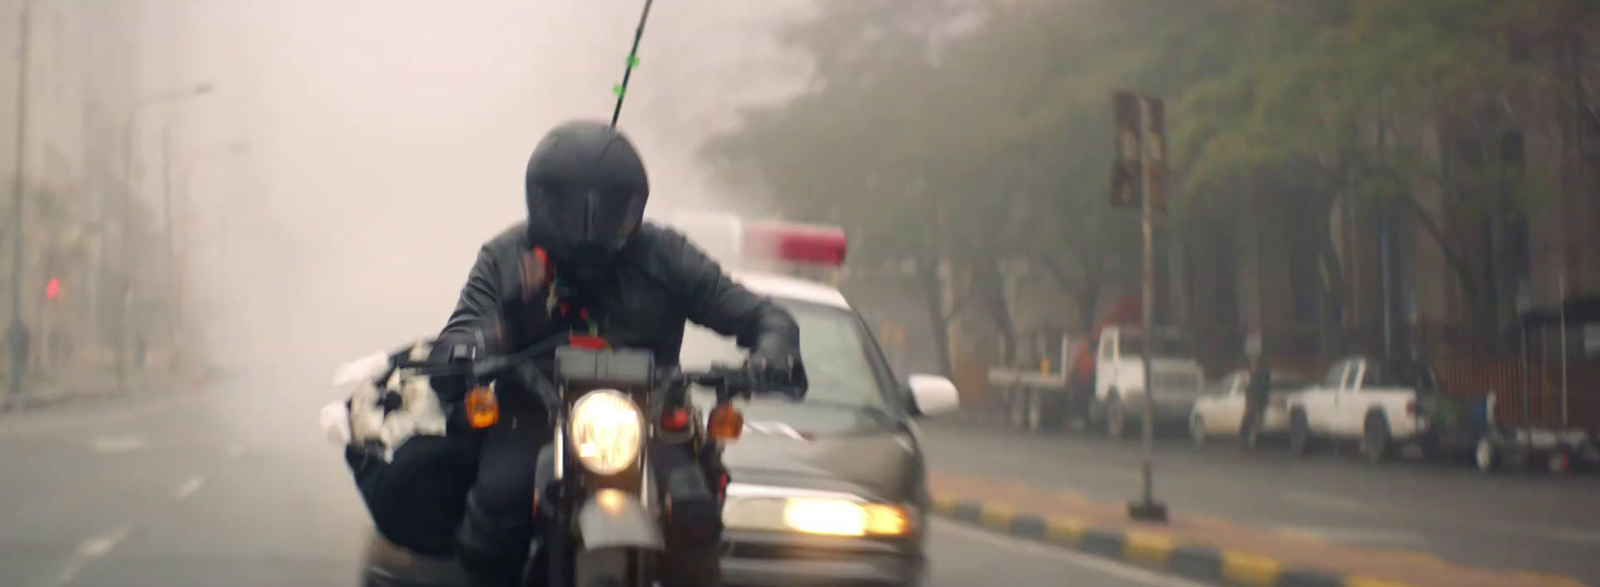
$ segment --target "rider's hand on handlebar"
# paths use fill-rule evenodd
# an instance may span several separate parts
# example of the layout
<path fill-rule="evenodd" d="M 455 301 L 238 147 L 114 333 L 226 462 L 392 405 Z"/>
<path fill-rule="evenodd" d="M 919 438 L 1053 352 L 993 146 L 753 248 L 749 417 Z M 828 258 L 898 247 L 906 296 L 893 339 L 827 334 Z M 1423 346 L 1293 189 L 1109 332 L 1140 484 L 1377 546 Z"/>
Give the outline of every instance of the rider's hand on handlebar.
<path fill-rule="evenodd" d="M 803 397 L 808 389 L 803 367 L 795 354 L 786 352 L 769 352 L 758 351 L 751 354 L 746 365 L 754 379 L 759 391 L 777 393 L 796 398 Z"/>

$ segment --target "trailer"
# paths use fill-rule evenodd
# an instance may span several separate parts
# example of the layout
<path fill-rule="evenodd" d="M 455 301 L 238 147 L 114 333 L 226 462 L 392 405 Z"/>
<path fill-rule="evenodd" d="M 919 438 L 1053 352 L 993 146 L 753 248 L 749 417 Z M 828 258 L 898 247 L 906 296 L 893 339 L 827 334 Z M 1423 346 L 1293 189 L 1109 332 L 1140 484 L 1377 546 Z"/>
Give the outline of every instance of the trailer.
<path fill-rule="evenodd" d="M 1554 472 L 1600 468 L 1600 430 L 1596 429 L 1600 404 L 1600 367 L 1591 348 L 1587 361 L 1569 345 L 1571 332 L 1583 332 L 1592 339 L 1595 325 L 1600 325 L 1600 297 L 1569 298 L 1554 308 L 1531 309 L 1520 313 L 1521 343 L 1520 366 L 1511 405 L 1502 404 L 1496 394 L 1491 393 L 1485 411 L 1489 423 L 1474 450 L 1473 461 L 1480 471 L 1491 473 L 1509 466 Z M 1545 344 L 1550 334 L 1559 341 L 1553 345 Z M 1586 340 L 1586 346 L 1600 346 L 1600 341 Z"/>
<path fill-rule="evenodd" d="M 1483 473 L 1493 473 L 1507 466 L 1554 472 L 1560 472 L 1586 468 L 1593 469 L 1600 461 L 1600 440 L 1592 430 L 1501 424 L 1494 421 L 1495 398 L 1491 392 L 1488 399 L 1486 415 L 1488 423 L 1473 452 L 1474 463 Z"/>
<path fill-rule="evenodd" d="M 1051 372 L 1049 365 L 1044 365 L 1039 372 L 1029 372 L 1013 369 L 993 369 L 989 371 L 987 381 L 991 391 L 1005 415 L 1004 421 L 1010 427 L 1017 430 L 1036 431 L 1052 428 L 1072 428 L 1076 424 L 1066 419 L 1067 415 L 1082 411 L 1068 407 L 1077 400 L 1072 392 L 1082 390 L 1071 385 L 1069 374 L 1061 371 Z"/>

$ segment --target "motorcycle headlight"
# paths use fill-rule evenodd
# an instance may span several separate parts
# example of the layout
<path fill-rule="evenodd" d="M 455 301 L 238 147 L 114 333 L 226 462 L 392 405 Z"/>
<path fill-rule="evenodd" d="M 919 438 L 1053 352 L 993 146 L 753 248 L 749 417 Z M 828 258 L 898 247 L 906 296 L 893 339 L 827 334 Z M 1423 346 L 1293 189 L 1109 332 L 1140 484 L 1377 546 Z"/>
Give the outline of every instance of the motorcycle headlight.
<path fill-rule="evenodd" d="M 638 458 L 643 438 L 643 419 L 637 406 L 626 395 L 614 390 L 596 390 L 586 394 L 575 403 L 571 413 L 570 438 L 579 461 L 589 470 L 599 475 L 612 475 L 627 469 Z"/>

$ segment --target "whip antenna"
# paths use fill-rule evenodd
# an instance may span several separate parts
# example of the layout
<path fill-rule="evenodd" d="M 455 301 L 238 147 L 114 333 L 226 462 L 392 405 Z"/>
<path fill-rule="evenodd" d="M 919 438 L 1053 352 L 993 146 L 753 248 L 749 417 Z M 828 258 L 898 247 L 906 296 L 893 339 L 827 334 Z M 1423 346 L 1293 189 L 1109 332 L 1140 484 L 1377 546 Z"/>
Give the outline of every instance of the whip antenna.
<path fill-rule="evenodd" d="M 614 131 L 620 115 L 632 70 L 639 62 L 637 53 L 645 28 L 653 1 L 654 0 L 646 0 L 630 51 L 622 82 L 613 89 L 617 96 L 617 101 L 611 121 L 611 127 Z"/>

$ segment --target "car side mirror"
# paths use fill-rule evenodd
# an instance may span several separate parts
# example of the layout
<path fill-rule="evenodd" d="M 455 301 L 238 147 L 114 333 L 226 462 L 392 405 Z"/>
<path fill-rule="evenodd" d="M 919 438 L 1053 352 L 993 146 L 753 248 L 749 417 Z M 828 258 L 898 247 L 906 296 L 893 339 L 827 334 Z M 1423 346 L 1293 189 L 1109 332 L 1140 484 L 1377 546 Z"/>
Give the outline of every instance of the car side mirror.
<path fill-rule="evenodd" d="M 933 375 L 911 375 L 907 381 L 914 415 L 922 417 L 934 416 L 951 412 L 957 409 L 960 404 L 959 393 L 954 383 L 945 377 Z"/>

